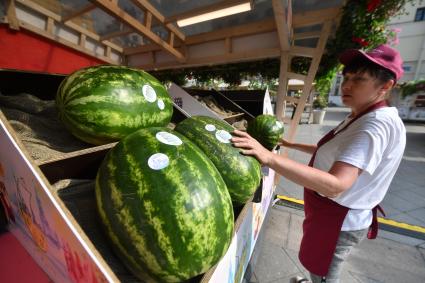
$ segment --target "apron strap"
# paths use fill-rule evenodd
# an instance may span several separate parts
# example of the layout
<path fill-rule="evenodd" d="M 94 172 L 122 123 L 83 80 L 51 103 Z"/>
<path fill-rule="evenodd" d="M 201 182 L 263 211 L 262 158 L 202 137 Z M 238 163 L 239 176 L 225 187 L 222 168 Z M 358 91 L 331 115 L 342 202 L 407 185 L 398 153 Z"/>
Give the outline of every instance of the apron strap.
<path fill-rule="evenodd" d="M 373 217 L 371 226 L 369 228 L 367 237 L 369 238 L 367 239 L 374 239 L 377 237 L 378 231 L 378 225 L 379 227 L 377 215 L 378 210 L 384 217 L 386 216 L 384 211 L 380 205 L 377 205 L 372 209 Z"/>

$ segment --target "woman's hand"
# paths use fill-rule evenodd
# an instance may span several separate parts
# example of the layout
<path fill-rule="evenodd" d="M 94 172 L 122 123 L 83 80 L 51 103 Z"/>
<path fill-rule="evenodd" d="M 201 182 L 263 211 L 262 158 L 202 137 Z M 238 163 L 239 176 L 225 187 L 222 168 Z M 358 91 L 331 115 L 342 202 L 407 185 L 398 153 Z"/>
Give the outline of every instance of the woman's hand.
<path fill-rule="evenodd" d="M 248 133 L 236 130 L 232 133 L 234 137 L 231 140 L 234 146 L 242 149 L 242 154 L 254 156 L 260 163 L 267 166 L 273 157 L 273 153 L 268 150 L 261 145 L 258 141 L 251 137 Z"/>

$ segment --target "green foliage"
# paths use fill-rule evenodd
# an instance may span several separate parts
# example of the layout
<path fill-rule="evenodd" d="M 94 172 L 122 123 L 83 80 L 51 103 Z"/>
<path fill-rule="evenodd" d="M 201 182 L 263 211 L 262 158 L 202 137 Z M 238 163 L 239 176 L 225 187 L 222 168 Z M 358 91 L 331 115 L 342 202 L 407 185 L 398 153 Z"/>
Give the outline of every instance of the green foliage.
<path fill-rule="evenodd" d="M 313 108 L 316 109 L 325 109 L 323 108 L 327 107 L 327 100 L 324 96 L 320 95 L 318 96 L 317 96 L 313 102 Z"/>
<path fill-rule="evenodd" d="M 414 94 L 418 92 L 423 91 L 425 92 L 425 79 L 420 80 L 412 81 L 411 81 L 401 86 L 403 98 L 410 95 Z"/>

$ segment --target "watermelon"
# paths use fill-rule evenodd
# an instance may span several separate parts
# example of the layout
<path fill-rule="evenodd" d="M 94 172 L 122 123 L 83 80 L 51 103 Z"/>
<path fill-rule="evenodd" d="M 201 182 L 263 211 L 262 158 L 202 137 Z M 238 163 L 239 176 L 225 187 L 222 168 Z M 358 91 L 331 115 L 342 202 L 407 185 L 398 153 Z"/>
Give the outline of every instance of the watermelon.
<path fill-rule="evenodd" d="M 103 65 L 79 70 L 68 76 L 59 86 L 56 96 L 56 104 L 60 118 L 67 129 L 76 137 L 88 143 L 98 145 L 116 141 L 141 128 L 167 125 L 171 119 L 173 108 L 171 99 L 163 85 L 153 77 L 144 71 L 121 66 Z"/>
<path fill-rule="evenodd" d="M 266 148 L 270 150 L 274 149 L 282 137 L 284 132 L 284 127 L 282 122 L 278 121 L 274 115 L 268 115 L 260 115 L 255 118 L 248 123 L 247 132 L 258 141 Z"/>
<path fill-rule="evenodd" d="M 213 164 L 197 146 L 178 133 L 163 127 L 153 127 L 139 130 L 122 139 L 107 155 L 99 168 L 96 180 L 96 195 L 97 207 L 103 224 L 117 254 L 125 265 L 140 279 L 149 282 L 180 282 L 205 272 L 213 266 L 226 252 L 230 243 L 234 226 L 234 215 L 230 196 L 222 177 Z"/>
<path fill-rule="evenodd" d="M 175 130 L 186 136 L 203 150 L 206 155 L 210 158 L 221 174 L 226 184 L 233 202 L 236 204 L 241 204 L 245 203 L 259 186 L 261 179 L 261 167 L 259 163 L 255 158 L 241 154 L 240 149 L 233 147 L 230 141 L 231 135 L 230 133 L 235 129 L 224 121 L 204 116 L 194 116 L 184 120 L 177 125 Z"/>

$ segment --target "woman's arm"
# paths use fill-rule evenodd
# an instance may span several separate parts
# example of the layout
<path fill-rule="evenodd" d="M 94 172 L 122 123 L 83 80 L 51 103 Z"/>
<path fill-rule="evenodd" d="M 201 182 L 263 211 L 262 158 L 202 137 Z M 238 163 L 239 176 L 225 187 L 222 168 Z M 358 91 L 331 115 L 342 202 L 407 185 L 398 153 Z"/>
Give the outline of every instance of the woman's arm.
<path fill-rule="evenodd" d="M 263 147 L 254 139 L 244 132 L 236 130 L 232 139 L 233 145 L 243 149 L 242 153 L 256 157 L 259 162 L 270 167 L 281 175 L 302 186 L 307 187 L 328 197 L 335 197 L 346 190 L 350 188 L 358 176 L 362 172 L 359 168 L 343 162 L 335 162 L 329 172 L 325 172 L 294 161 L 286 157 L 272 153 Z"/>
<path fill-rule="evenodd" d="M 288 141 L 284 139 L 281 139 L 279 143 L 279 145 L 292 149 L 295 149 L 309 154 L 313 154 L 317 147 L 317 146 L 313 144 L 309 144 L 293 143 Z"/>

